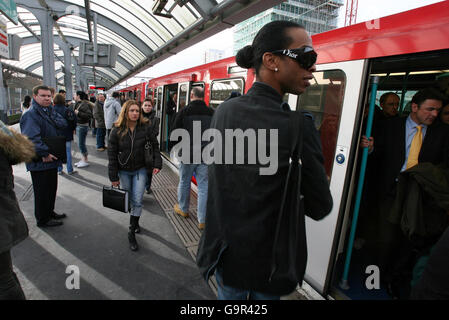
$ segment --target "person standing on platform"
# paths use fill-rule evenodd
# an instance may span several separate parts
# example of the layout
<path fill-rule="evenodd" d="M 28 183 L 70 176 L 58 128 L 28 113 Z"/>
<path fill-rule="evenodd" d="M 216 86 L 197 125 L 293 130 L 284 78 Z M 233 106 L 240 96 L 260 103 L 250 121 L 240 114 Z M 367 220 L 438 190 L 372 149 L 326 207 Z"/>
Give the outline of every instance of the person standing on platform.
<path fill-rule="evenodd" d="M 141 109 L 136 100 L 128 100 L 124 104 L 121 112 L 110 134 L 108 150 L 109 165 L 108 163 L 109 177 L 112 185 L 116 187 L 121 186 L 121 188 L 128 191 L 131 199 L 131 204 L 130 223 L 128 235 L 129 244 L 132 251 L 138 250 L 138 245 L 134 234 L 140 232 L 139 221 L 142 210 L 142 202 L 146 184 L 148 171 L 152 171 L 153 174 L 157 174 L 162 167 L 162 160 L 159 149 L 157 138 L 153 133 L 153 128 L 148 124 L 148 120 L 142 116 Z M 147 141 L 147 136 L 152 146 L 153 154 L 153 168 L 146 167 L 144 148 Z"/>
<path fill-rule="evenodd" d="M 106 133 L 107 140 L 109 140 L 109 136 L 112 129 L 120 114 L 121 110 L 120 96 L 119 92 L 113 92 L 112 97 L 109 97 L 105 100 L 104 105 L 104 114 Z"/>
<path fill-rule="evenodd" d="M 27 94 L 24 98 L 24 100 L 22 104 L 22 114 L 23 114 L 29 110 L 31 103 L 31 97 L 28 95 Z"/>
<path fill-rule="evenodd" d="M 97 151 L 102 151 L 106 150 L 105 142 L 106 130 L 104 114 L 104 104 L 105 98 L 104 94 L 100 93 L 97 98 L 94 105 L 93 116 L 94 117 L 97 131 L 96 132 L 96 143 Z"/>
<path fill-rule="evenodd" d="M 198 207 L 197 211 L 198 219 L 198 226 L 201 231 L 205 226 L 207 197 L 208 189 L 208 166 L 201 161 L 198 163 L 194 162 L 194 152 L 201 153 L 207 143 L 202 141 L 195 141 L 193 133 L 195 125 L 199 125 L 201 129 L 201 136 L 205 130 L 209 129 L 214 110 L 206 105 L 204 101 L 204 90 L 199 87 L 194 87 L 191 92 L 189 105 L 181 110 L 176 117 L 173 129 L 184 129 L 189 133 L 190 139 L 190 158 L 188 164 L 181 161 L 179 171 L 180 179 L 178 187 L 178 203 L 175 204 L 174 211 L 181 216 L 186 218 L 189 216 L 190 192 L 191 179 L 194 174 L 198 185 Z"/>
<path fill-rule="evenodd" d="M 41 141 L 45 137 L 52 137 L 62 135 L 62 131 L 68 126 L 67 121 L 51 107 L 52 99 L 50 88 L 46 86 L 38 86 L 33 88 L 33 97 L 31 109 L 23 115 L 20 121 L 21 132 L 25 135 L 34 143 L 37 156 L 33 161 L 26 163 L 27 170 L 31 172 L 32 181 L 34 193 L 35 215 L 38 227 L 48 227 L 59 226 L 63 224 L 59 219 L 65 218 L 66 214 L 58 214 L 54 211 L 57 189 L 57 180 L 58 182 L 57 170 L 58 166 L 62 165 L 62 161 L 49 152 L 49 147 Z"/>
<path fill-rule="evenodd" d="M 0 201 L 1 205 L 0 214 L 0 300 L 25 300 L 25 296 L 17 277 L 13 270 L 10 250 L 28 236 L 28 227 L 18 202 L 14 189 L 14 179 L 12 166 L 22 162 L 31 162 L 35 154 L 33 144 L 23 135 L 9 129 L 4 123 L 0 121 Z"/>
<path fill-rule="evenodd" d="M 93 107 L 92 102 L 88 101 L 88 97 L 86 93 L 82 91 L 77 91 L 76 98 L 77 103 L 75 107 L 75 113 L 77 117 L 77 122 L 76 133 L 78 137 L 78 146 L 82 155 L 82 158 L 79 162 L 75 163 L 75 167 L 81 168 L 89 166 L 88 159 L 88 151 L 86 145 L 86 139 L 88 132 L 89 128 L 89 124 L 93 116 Z"/>
<path fill-rule="evenodd" d="M 159 133 L 159 128 L 160 120 L 157 116 L 156 118 L 156 113 L 154 109 L 153 108 L 153 102 L 151 99 L 147 98 L 143 101 L 142 108 L 142 115 L 149 120 L 150 124 L 153 128 L 153 135 L 157 137 Z M 147 183 L 145 189 L 146 189 L 146 193 L 149 194 L 153 191 L 151 191 L 152 175 L 152 171 L 148 171 L 148 178 Z"/>
<path fill-rule="evenodd" d="M 53 108 L 63 117 L 67 120 L 68 126 L 62 130 L 66 139 L 66 150 L 67 160 L 66 164 L 67 168 L 67 174 L 71 175 L 77 172 L 73 169 L 72 160 L 71 146 L 73 139 L 73 133 L 76 128 L 76 122 L 77 124 L 76 117 L 74 111 L 65 106 L 65 97 L 61 94 L 56 94 L 54 100 L 54 104 Z M 63 165 L 61 164 L 58 168 L 58 173 L 61 174 L 63 173 Z"/>
<path fill-rule="evenodd" d="M 209 165 L 209 177 L 206 226 L 199 243 L 197 258 L 197 264 L 206 281 L 215 272 L 218 288 L 218 299 L 269 299 L 278 300 L 281 296 L 293 292 L 304 276 L 307 258 L 305 227 L 305 214 L 315 220 L 323 219 L 331 211 L 333 203 L 324 167 L 320 139 L 311 115 L 307 113 L 296 114 L 283 99 L 284 93 L 302 94 L 310 84 L 315 67 L 316 54 L 312 46 L 312 41 L 303 26 L 291 21 L 275 21 L 267 24 L 259 30 L 252 44 L 239 50 L 236 57 L 237 64 L 242 68 L 255 68 L 256 81 L 246 94 L 223 102 L 217 109 L 212 120 L 211 129 L 217 130 L 214 136 L 225 136 L 229 130 L 241 130 L 248 133 L 255 132 L 257 143 L 246 143 L 248 151 L 243 164 L 227 161 L 240 155 L 236 144 L 232 145 L 232 158 L 226 148 L 219 159 Z M 295 196 L 303 199 L 301 209 L 290 214 L 296 214 L 298 223 L 294 231 L 283 227 L 276 231 L 284 188 L 287 182 L 287 175 L 295 138 L 291 123 L 297 123 L 303 133 L 298 138 L 304 140 L 300 160 L 302 164 L 301 193 Z M 296 264 L 291 259 L 285 268 L 293 268 L 294 277 L 283 280 L 270 277 L 273 273 L 273 249 L 275 242 L 275 234 L 283 234 L 290 230 L 299 243 L 288 248 L 294 252 Z M 268 168 L 265 160 L 248 161 L 249 156 L 254 156 L 254 145 L 264 146 L 274 159 Z M 287 244 L 279 245 L 279 250 L 287 250 Z M 265 135 L 270 131 L 270 139 Z"/>

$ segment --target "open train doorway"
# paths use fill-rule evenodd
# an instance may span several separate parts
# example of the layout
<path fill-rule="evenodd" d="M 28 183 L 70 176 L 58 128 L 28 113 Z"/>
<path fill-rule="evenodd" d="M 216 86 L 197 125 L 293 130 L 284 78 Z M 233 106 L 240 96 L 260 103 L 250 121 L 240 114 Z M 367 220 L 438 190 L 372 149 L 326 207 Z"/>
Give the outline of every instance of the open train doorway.
<path fill-rule="evenodd" d="M 173 127 L 176 115 L 178 99 L 177 100 L 178 88 L 178 84 L 174 84 L 170 85 L 166 85 L 158 94 L 162 93 L 161 97 L 157 96 L 160 100 L 161 106 L 161 113 L 160 117 L 161 121 L 160 130 L 160 150 L 169 156 L 172 145 L 169 138 L 171 131 Z"/>
<path fill-rule="evenodd" d="M 329 294 L 338 299 L 384 300 L 393 299 L 408 299 L 412 289 L 419 279 L 423 269 L 422 265 L 426 260 L 432 247 L 439 238 L 438 234 L 445 230 L 448 218 L 444 219 L 444 209 L 441 216 L 446 222 L 439 223 L 432 233 L 422 237 L 406 235 L 403 230 L 403 221 L 399 220 L 393 223 L 395 212 L 392 205 L 398 201 L 398 182 L 403 171 L 403 158 L 399 156 L 399 164 L 395 161 L 398 157 L 390 153 L 391 149 L 385 147 L 385 133 L 397 132 L 396 136 L 388 135 L 388 144 L 394 143 L 395 150 L 402 150 L 400 143 L 405 139 L 405 124 L 409 116 L 412 97 L 420 90 L 431 87 L 443 93 L 447 93 L 449 89 L 446 77 L 449 66 L 449 50 L 430 52 L 379 58 L 370 60 L 369 72 L 365 80 L 366 87 L 357 111 L 357 120 L 353 128 L 355 135 L 351 148 L 355 159 L 351 170 L 347 201 L 340 211 L 339 221 L 340 235 L 335 242 L 336 253 L 332 273 L 332 281 Z M 369 153 L 361 193 L 357 194 L 362 159 L 361 136 L 365 134 L 368 114 L 365 110 L 370 98 L 371 92 L 375 92 L 375 99 L 373 123 L 374 150 Z M 396 168 L 396 184 L 390 188 L 384 182 L 391 168 Z M 387 112 L 389 97 L 394 97 L 396 102 L 396 113 Z M 372 90 L 371 79 L 376 76 L 379 80 L 377 90 Z M 387 123 L 404 125 L 393 131 Z M 439 125 L 438 117 L 429 127 Z M 388 158 L 385 154 L 385 150 L 389 151 Z M 383 161 L 384 157 L 390 160 Z M 360 200 L 360 206 L 356 205 Z"/>

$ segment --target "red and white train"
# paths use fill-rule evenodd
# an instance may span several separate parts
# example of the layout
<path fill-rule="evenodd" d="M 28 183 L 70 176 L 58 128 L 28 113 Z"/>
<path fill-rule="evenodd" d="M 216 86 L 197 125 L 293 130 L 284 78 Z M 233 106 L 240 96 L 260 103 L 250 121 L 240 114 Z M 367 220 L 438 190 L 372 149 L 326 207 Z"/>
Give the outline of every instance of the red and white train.
<path fill-rule="evenodd" d="M 380 79 L 377 96 L 389 91 L 397 92 L 400 97 L 400 113 L 406 115 L 409 111 L 409 102 L 416 91 L 427 86 L 437 86 L 449 93 L 449 0 L 371 21 L 333 30 L 312 36 L 313 45 L 318 55 L 317 67 L 312 84 L 302 96 L 285 95 L 291 107 L 311 111 L 315 116 L 316 125 L 320 132 L 326 169 L 334 202 L 333 210 L 324 220 L 317 222 L 307 218 L 308 263 L 305 281 L 323 296 L 337 298 L 355 298 L 374 299 L 387 297 L 383 290 L 369 290 L 363 287 L 366 278 L 365 267 L 354 262 L 350 269 L 349 282 L 351 289 L 343 291 L 339 286 L 353 208 L 358 172 L 355 168 L 360 160 L 359 145 L 362 129 L 364 107 L 368 100 L 371 77 L 377 75 Z M 254 81 L 254 71 L 242 69 L 236 65 L 235 58 L 231 57 L 153 79 L 147 82 L 120 90 L 125 97 L 142 101 L 146 97 L 152 97 L 156 104 L 157 115 L 161 118 L 160 141 L 162 151 L 167 150 L 167 122 L 165 108 L 170 95 L 176 91 L 178 110 L 189 103 L 189 94 L 192 87 L 201 85 L 205 90 L 205 102 L 214 109 L 234 91 L 246 93 Z M 345 156 L 337 161 L 336 154 Z"/>

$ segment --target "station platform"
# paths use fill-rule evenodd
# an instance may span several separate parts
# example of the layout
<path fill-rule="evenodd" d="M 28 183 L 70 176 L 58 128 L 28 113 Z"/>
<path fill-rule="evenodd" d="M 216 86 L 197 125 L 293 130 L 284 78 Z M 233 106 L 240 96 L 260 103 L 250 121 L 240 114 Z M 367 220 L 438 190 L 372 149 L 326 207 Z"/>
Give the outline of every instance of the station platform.
<path fill-rule="evenodd" d="M 173 206 L 177 200 L 177 187 L 179 179 L 175 167 L 165 158 L 162 171 L 153 177 L 152 187 L 153 193 L 144 195 L 142 216 L 140 220 L 141 233 L 136 235 L 140 250 L 133 252 L 129 249 L 127 235 L 130 215 L 102 207 L 102 186 L 110 184 L 107 171 L 107 151 L 97 152 L 95 145 L 95 139 L 89 131 L 86 143 L 89 154 L 89 167 L 76 169 L 77 173 L 68 176 L 64 164 L 64 174 L 58 176 L 58 189 L 55 209 L 56 213 L 66 213 L 68 217 L 63 220 L 63 226 L 42 229 L 37 227 L 34 215 L 34 199 L 31 177 L 24 164 L 14 166 L 15 190 L 21 208 L 29 227 L 29 237 L 12 249 L 13 264 L 27 299 L 36 300 L 106 300 L 110 299 L 117 300 L 216 300 L 216 284 L 213 278 L 208 283 L 202 278 L 195 262 L 197 247 L 201 232 L 198 228 L 196 213 L 197 197 L 194 187 L 191 194 L 190 217 L 186 219 L 179 216 L 173 212 Z M 67 289 L 66 282 L 73 272 L 70 266 L 75 266 L 79 269 L 80 281 L 79 289 Z M 81 156 L 77 144 L 72 143 L 73 163 L 79 161 Z M 305 300 L 297 291 L 283 299 L 288 300 Z"/>

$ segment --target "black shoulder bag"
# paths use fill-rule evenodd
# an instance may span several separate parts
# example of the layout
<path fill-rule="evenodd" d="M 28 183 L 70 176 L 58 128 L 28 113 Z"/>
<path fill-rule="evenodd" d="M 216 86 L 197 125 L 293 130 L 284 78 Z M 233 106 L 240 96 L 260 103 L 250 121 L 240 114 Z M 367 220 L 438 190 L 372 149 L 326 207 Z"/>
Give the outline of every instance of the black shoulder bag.
<path fill-rule="evenodd" d="M 307 257 L 307 250 L 305 238 L 305 221 L 303 203 L 300 192 L 301 186 L 301 174 L 302 170 L 301 157 L 303 142 L 304 115 L 300 112 L 291 111 L 290 115 L 289 124 L 289 132 L 292 142 L 289 168 L 284 188 L 280 210 L 277 221 L 274 242 L 272 250 L 271 271 L 269 282 L 274 286 L 278 286 L 285 288 L 292 286 L 302 281 L 305 270 Z"/>
<path fill-rule="evenodd" d="M 66 137 L 61 135 L 57 136 L 41 137 L 42 142 L 49 148 L 49 153 L 54 155 L 57 159 L 62 161 L 63 163 L 67 163 L 66 142 Z M 47 118 L 40 113 L 44 111 L 38 109 L 37 113 L 45 120 L 47 121 L 58 130 L 62 130 L 51 117 L 50 113 Z M 32 161 L 41 161 L 41 157 L 40 159 L 37 155 Z"/>

